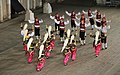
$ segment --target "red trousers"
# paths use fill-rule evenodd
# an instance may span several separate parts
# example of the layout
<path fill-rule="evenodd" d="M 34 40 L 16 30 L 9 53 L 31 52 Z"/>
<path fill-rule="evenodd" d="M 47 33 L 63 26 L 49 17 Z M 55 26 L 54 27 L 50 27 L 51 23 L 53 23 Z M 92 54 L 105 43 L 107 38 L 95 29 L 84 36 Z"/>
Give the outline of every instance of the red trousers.
<path fill-rule="evenodd" d="M 50 45 L 51 45 L 51 49 L 53 49 L 55 45 L 54 41 L 55 42 L 54 40 L 51 40 Z"/>
<path fill-rule="evenodd" d="M 51 45 L 50 45 L 46 48 L 45 49 L 45 54 L 46 58 L 49 58 L 51 54 L 50 52 L 51 48 Z"/>
<path fill-rule="evenodd" d="M 76 48 L 71 52 L 72 54 L 72 60 L 74 61 L 76 58 Z"/>
<path fill-rule="evenodd" d="M 30 52 L 29 53 L 27 61 L 28 59 L 28 63 L 31 63 L 33 59 L 34 53 L 34 51 Z"/>
<path fill-rule="evenodd" d="M 38 72 L 39 71 L 44 67 L 44 66 L 46 62 L 46 61 L 43 57 L 38 63 L 36 68 Z"/>
<path fill-rule="evenodd" d="M 68 52 L 65 56 L 64 61 L 64 65 L 68 65 L 67 64 L 69 60 L 70 54 L 72 53 Z"/>
<path fill-rule="evenodd" d="M 98 43 L 96 47 L 95 45 L 95 52 L 96 56 L 100 56 L 99 55 L 101 48 L 101 43 L 99 43 L 99 45 Z"/>
<path fill-rule="evenodd" d="M 24 44 L 24 51 L 27 51 L 27 44 Z"/>

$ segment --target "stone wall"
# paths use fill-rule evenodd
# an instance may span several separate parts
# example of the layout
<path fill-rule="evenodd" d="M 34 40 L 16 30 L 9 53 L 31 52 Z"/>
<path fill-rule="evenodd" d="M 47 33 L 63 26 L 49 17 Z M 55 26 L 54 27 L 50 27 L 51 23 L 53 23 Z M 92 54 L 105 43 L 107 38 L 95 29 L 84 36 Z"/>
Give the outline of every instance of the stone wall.
<path fill-rule="evenodd" d="M 6 20 L 11 19 L 11 0 L 0 0 L 0 22 L 2 22 Z M 42 0 L 18 0 L 22 5 L 25 9 L 25 10 L 30 9 L 35 9 L 37 7 L 42 7 Z M 53 0 L 51 0 L 51 1 L 52 1 Z M 4 10 L 3 11 L 3 9 L 4 9 Z"/>
<path fill-rule="evenodd" d="M 0 0 L 0 22 L 4 22 L 3 21 L 11 18 L 11 13 L 10 15 L 11 11 L 10 7 L 11 9 L 10 0 Z"/>

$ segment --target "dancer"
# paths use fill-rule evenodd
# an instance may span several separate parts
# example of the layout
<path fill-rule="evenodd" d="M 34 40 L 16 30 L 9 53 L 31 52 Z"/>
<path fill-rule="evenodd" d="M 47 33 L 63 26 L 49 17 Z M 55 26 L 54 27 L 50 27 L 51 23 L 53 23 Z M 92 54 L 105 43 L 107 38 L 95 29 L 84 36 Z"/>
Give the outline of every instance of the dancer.
<path fill-rule="evenodd" d="M 61 21 L 57 21 L 55 18 L 54 21 L 61 26 L 59 27 L 60 31 L 60 36 L 62 42 L 64 39 L 64 37 L 65 25 L 69 24 L 69 20 L 66 21 L 66 23 L 62 17 L 60 20 Z"/>

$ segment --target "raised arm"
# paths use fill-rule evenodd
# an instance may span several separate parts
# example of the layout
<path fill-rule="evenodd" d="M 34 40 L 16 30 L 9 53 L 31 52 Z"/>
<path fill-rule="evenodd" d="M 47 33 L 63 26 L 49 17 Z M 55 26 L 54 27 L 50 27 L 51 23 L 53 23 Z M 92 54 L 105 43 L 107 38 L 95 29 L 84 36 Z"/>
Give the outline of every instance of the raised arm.
<path fill-rule="evenodd" d="M 76 15 L 77 16 L 81 14 L 79 11 Z"/>
<path fill-rule="evenodd" d="M 63 18 L 64 20 L 64 15 L 63 15 L 59 18 Z"/>
<path fill-rule="evenodd" d="M 54 19 L 55 23 L 59 24 L 61 22 L 56 20 L 56 19 Z"/>
<path fill-rule="evenodd" d="M 76 26 L 80 26 L 80 22 L 78 23 L 75 19 L 75 22 Z"/>
<path fill-rule="evenodd" d="M 88 12 L 86 12 L 83 10 L 81 11 L 85 14 L 88 14 Z"/>
<path fill-rule="evenodd" d="M 89 27 L 90 25 L 90 21 L 89 23 L 85 23 L 85 27 Z"/>
<path fill-rule="evenodd" d="M 39 19 L 39 23 L 43 23 L 43 22 L 42 18 L 40 21 Z"/>
<path fill-rule="evenodd" d="M 65 25 L 69 24 L 69 20 L 65 21 L 67 22 L 64 22 Z"/>
<path fill-rule="evenodd" d="M 50 17 L 51 19 L 55 19 L 55 16 L 52 16 L 50 13 Z"/>
<path fill-rule="evenodd" d="M 67 11 L 64 12 L 69 16 L 72 16 L 70 15 L 72 14 Z"/>
<path fill-rule="evenodd" d="M 97 12 L 97 10 L 91 12 L 94 14 L 98 13 Z"/>

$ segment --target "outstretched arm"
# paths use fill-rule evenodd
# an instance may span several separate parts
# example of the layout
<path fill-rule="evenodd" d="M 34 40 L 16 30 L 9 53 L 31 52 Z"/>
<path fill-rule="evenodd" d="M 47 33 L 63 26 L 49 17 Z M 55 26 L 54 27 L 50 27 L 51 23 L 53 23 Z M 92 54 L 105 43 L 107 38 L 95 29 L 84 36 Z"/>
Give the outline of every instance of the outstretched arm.
<path fill-rule="evenodd" d="M 64 20 L 64 15 L 63 15 L 59 18 L 63 18 Z"/>
<path fill-rule="evenodd" d="M 89 23 L 85 23 L 85 27 L 89 27 L 90 25 L 90 21 Z"/>
<path fill-rule="evenodd" d="M 64 22 L 65 25 L 69 24 L 69 20 L 65 21 L 67 22 Z"/>
<path fill-rule="evenodd" d="M 80 22 L 78 23 L 75 19 L 75 22 L 76 26 L 80 26 Z"/>
<path fill-rule="evenodd" d="M 86 12 L 83 10 L 81 11 L 85 14 L 88 14 L 88 12 Z"/>
<path fill-rule="evenodd" d="M 96 19 L 95 20 L 95 21 L 100 23 L 101 21 L 102 20 Z"/>
<path fill-rule="evenodd" d="M 39 23 L 43 23 L 43 22 L 42 18 L 40 21 L 39 19 Z"/>
<path fill-rule="evenodd" d="M 56 19 L 54 19 L 55 23 L 59 24 L 61 22 L 56 20 Z"/>
<path fill-rule="evenodd" d="M 50 13 L 50 17 L 51 19 L 55 19 L 55 16 L 52 16 Z"/>
<path fill-rule="evenodd" d="M 67 11 L 64 12 L 69 16 L 72 16 L 70 15 L 72 14 Z"/>
<path fill-rule="evenodd" d="M 81 14 L 79 11 L 76 15 L 77 16 Z"/>

